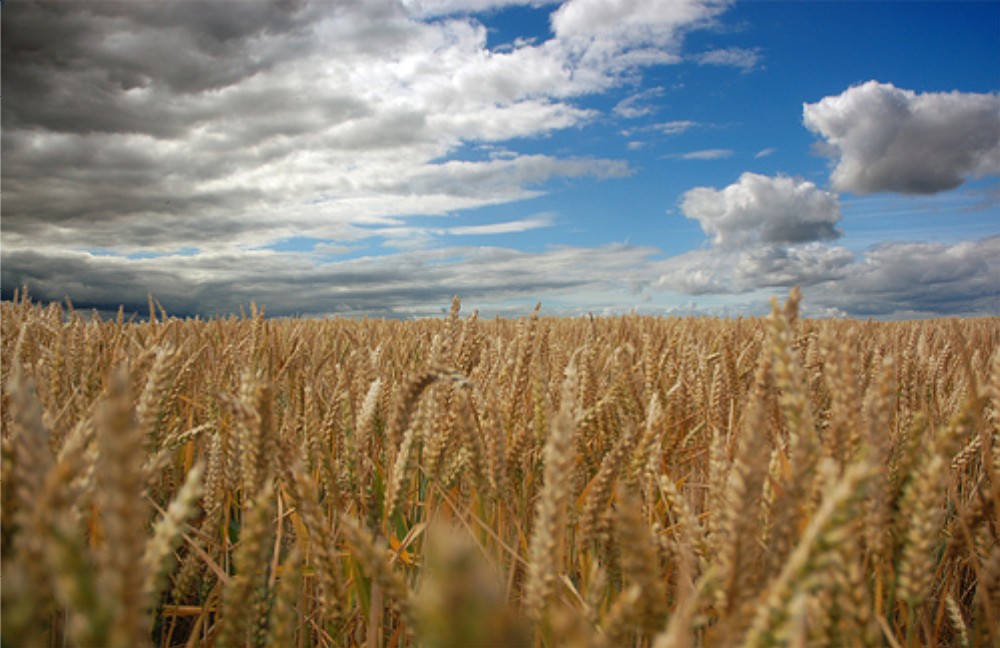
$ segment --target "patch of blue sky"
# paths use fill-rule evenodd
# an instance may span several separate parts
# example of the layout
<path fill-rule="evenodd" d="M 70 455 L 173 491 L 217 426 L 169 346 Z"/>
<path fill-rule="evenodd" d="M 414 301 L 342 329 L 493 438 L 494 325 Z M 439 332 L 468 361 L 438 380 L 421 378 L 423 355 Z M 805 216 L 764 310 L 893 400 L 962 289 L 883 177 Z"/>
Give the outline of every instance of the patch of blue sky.
<path fill-rule="evenodd" d="M 165 257 L 193 257 L 200 253 L 200 249 L 195 247 L 183 247 L 175 250 L 163 252 L 157 251 L 141 251 L 129 254 L 126 258 L 133 259 L 153 259 Z"/>
<path fill-rule="evenodd" d="M 675 67 L 667 66 L 646 77 L 649 84 L 658 75 L 674 75 L 680 88 L 664 97 L 675 109 L 685 109 L 698 120 L 730 125 L 731 148 L 741 151 L 777 147 L 778 152 L 767 161 L 809 179 L 824 177 L 827 162 L 809 153 L 815 137 L 802 126 L 802 104 L 837 94 L 858 83 L 877 80 L 919 92 L 936 91 L 993 92 L 1000 83 L 995 65 L 983 65 L 984 61 L 995 60 L 1000 49 L 1000 2 L 946 3 L 886 2 L 864 3 L 865 21 L 838 2 L 753 2 L 736 4 L 722 19 L 724 23 L 744 27 L 724 34 L 698 30 L 688 35 L 685 48 L 693 53 L 721 46 L 751 47 L 762 44 L 759 73 L 735 74 L 725 68 L 690 63 Z"/>
<path fill-rule="evenodd" d="M 507 49 L 525 41 L 532 41 L 537 44 L 553 38 L 549 17 L 554 7 L 543 5 L 535 6 L 523 5 L 503 8 L 496 10 L 485 16 L 480 16 L 488 26 L 487 33 L 487 48 L 491 50 L 500 50 Z"/>
<path fill-rule="evenodd" d="M 935 242 L 948 244 L 1000 235 L 1000 198 L 995 194 L 999 187 L 994 179 L 967 182 L 960 190 L 935 195 L 921 196 L 909 196 L 894 194 L 878 194 L 870 196 L 845 196 L 841 198 L 842 219 L 839 226 L 845 235 L 837 244 L 859 251 L 887 240 L 913 242 Z"/>
<path fill-rule="evenodd" d="M 850 85 L 874 79 L 919 91 L 944 91 L 959 88 L 967 92 L 996 91 L 996 67 L 983 64 L 985 57 L 996 57 L 1000 43 L 1000 2 L 866 2 L 856 10 L 864 12 L 864 21 L 840 2 L 748 2 L 736 4 L 723 20 L 730 24 L 747 24 L 747 29 L 725 36 L 728 44 L 746 41 L 747 45 L 765 43 L 763 64 L 774 81 L 767 90 L 768 99 L 784 97 L 801 101 L 814 101 L 824 96 L 838 93 Z M 688 36 L 688 48 L 694 49 L 712 39 L 711 32 L 694 32 Z"/>
<path fill-rule="evenodd" d="M 294 236 L 271 242 L 253 249 L 258 249 L 269 250 L 277 252 L 313 252 L 317 245 L 333 243 L 330 239 L 302 236 Z"/>
<path fill-rule="evenodd" d="M 383 238 L 373 235 L 365 237 L 344 241 L 327 238 L 306 236 L 296 236 L 280 239 L 261 246 L 248 248 L 252 250 L 267 250 L 280 253 L 309 255 L 312 260 L 319 263 L 336 263 L 365 257 L 384 256 L 393 252 L 378 245 Z"/>
<path fill-rule="evenodd" d="M 81 250 L 95 257 L 125 257 L 126 255 L 120 252 L 108 249 L 98 248 L 86 248 Z"/>

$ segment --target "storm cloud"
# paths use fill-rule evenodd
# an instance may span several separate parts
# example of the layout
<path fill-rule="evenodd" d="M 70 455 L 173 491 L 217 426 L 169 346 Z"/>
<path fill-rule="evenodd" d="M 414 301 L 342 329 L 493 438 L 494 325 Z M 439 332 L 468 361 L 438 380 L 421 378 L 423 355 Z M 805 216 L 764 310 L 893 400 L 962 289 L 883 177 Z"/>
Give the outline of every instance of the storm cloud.
<path fill-rule="evenodd" d="M 538 253 L 486 247 L 440 247 L 338 261 L 321 260 L 322 248 L 312 255 L 265 250 L 193 255 L 176 254 L 140 259 L 66 251 L 4 251 L 0 270 L 4 286 L 29 285 L 28 293 L 38 301 L 71 299 L 79 306 L 114 311 L 123 303 L 128 310 L 143 311 L 150 292 L 172 316 L 222 316 L 255 301 L 273 314 L 327 315 L 331 314 L 399 317 L 435 311 L 457 294 L 488 313 L 496 312 L 505 300 L 520 299 L 533 303 L 542 292 L 555 298 L 572 292 L 596 293 L 632 290 L 649 282 L 656 248 L 616 245 L 591 248 L 556 248 Z"/>

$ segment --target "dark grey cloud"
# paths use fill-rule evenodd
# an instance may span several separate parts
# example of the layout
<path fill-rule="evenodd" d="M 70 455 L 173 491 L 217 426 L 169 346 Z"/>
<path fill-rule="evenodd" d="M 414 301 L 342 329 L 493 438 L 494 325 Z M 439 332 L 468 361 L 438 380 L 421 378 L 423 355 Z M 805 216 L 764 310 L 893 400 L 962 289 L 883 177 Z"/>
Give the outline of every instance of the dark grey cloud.
<path fill-rule="evenodd" d="M 815 298 L 857 316 L 904 317 L 958 315 L 1000 315 L 1000 235 L 979 240 L 952 244 L 921 242 L 883 244 L 868 251 L 860 262 L 852 266 L 842 281 L 825 285 L 816 292 Z"/>
<path fill-rule="evenodd" d="M 922 242 L 881 244 L 857 256 L 845 248 L 818 243 L 801 246 L 752 246 L 742 250 L 722 251 L 715 249 L 694 251 L 674 257 L 663 263 L 657 286 L 695 295 L 757 294 L 763 289 L 774 288 L 787 289 L 795 285 L 801 285 L 814 314 L 888 318 L 892 319 L 954 315 L 1000 315 L 1000 237 L 993 236 L 976 241 L 949 244 Z"/>
<path fill-rule="evenodd" d="M 90 0 L 68 2 L 36 0 L 9 4 L 2 23 L 2 129 L 4 201 L 3 240 L 5 248 L 69 245 L 76 249 L 167 250 L 182 247 L 256 246 L 288 236 L 361 236 L 355 228 L 416 214 L 436 214 L 533 196 L 557 177 L 619 177 L 628 171 L 623 162 L 514 155 L 502 164 L 454 165 L 440 162 L 463 145 L 542 135 L 595 117 L 566 99 L 599 90 L 586 73 L 576 77 L 566 51 L 557 43 L 520 46 L 504 53 L 487 50 L 485 28 L 468 18 L 419 21 L 395 0 L 231 2 L 227 0 L 143 2 Z M 606 59 L 598 77 L 613 84 L 627 67 Z"/>
<path fill-rule="evenodd" d="M 951 93 L 917 93 L 888 84 L 871 81 L 851 88 L 836 96 L 826 97 L 817 103 L 804 105 L 805 126 L 824 138 L 830 151 L 839 158 L 831 177 L 832 187 L 837 190 L 863 194 L 887 191 L 911 194 L 930 194 L 957 188 L 968 178 L 1000 174 L 1000 98 L 997 94 Z"/>
<path fill-rule="evenodd" d="M 647 276 L 655 249 L 626 246 L 609 246 L 598 248 L 559 248 L 540 253 L 528 253 L 504 248 L 460 247 L 415 251 L 322 264 L 306 255 L 257 250 L 236 254 L 226 253 L 189 256 L 178 255 L 140 260 L 62 251 L 3 251 L 0 271 L 5 299 L 24 284 L 35 300 L 60 300 L 69 296 L 77 307 L 116 311 L 118 304 L 132 305 L 138 312 L 144 311 L 148 293 L 152 293 L 169 313 L 180 316 L 195 315 L 209 316 L 235 312 L 252 301 L 266 305 L 270 315 L 360 313 L 405 316 L 421 312 L 428 305 L 447 305 L 453 295 L 460 294 L 468 307 L 516 298 L 557 297 L 571 291 L 593 292 L 618 290 Z"/>
<path fill-rule="evenodd" d="M 150 268 L 148 264 L 137 263 L 119 258 L 93 256 L 82 253 L 48 253 L 21 250 L 12 252 L 3 251 L 0 269 L 0 287 L 4 299 L 9 299 L 15 290 L 26 288 L 29 295 L 40 301 L 60 301 L 68 298 L 83 308 L 114 312 L 122 305 L 129 312 L 143 312 L 149 293 L 166 299 L 172 311 L 180 315 L 198 315 L 199 307 L 195 286 L 178 284 L 176 274 L 165 268 Z"/>
<path fill-rule="evenodd" d="M 162 137 L 176 136 L 193 125 L 182 119 L 185 99 L 196 94 L 228 87 L 270 68 L 306 45 L 308 31 L 318 12 L 303 2 L 233 2 L 210 0 L 203 2 L 130 2 L 105 0 L 92 2 L 30 1 L 12 3 L 4 8 L 2 51 L 3 63 L 3 93 L 10 99 L 3 112 L 3 127 L 33 127 L 58 132 L 146 133 Z M 285 48 L 268 47 L 280 36 Z"/>

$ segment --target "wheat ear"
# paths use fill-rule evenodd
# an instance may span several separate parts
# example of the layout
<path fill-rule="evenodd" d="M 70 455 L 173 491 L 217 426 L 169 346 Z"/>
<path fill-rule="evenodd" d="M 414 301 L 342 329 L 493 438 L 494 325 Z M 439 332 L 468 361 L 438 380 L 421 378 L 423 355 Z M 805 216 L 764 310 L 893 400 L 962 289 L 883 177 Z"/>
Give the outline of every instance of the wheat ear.
<path fill-rule="evenodd" d="M 562 541 L 567 514 L 566 510 L 574 459 L 574 421 L 569 409 L 572 405 L 571 391 L 565 388 L 561 411 L 554 418 L 544 448 L 544 469 L 543 486 L 537 504 L 529 547 L 529 562 L 525 595 L 525 611 L 529 617 L 536 620 L 541 618 L 548 599 L 553 592 L 556 576 L 562 565 Z M 563 385 L 572 385 L 575 380 L 575 369 L 571 364 Z"/>

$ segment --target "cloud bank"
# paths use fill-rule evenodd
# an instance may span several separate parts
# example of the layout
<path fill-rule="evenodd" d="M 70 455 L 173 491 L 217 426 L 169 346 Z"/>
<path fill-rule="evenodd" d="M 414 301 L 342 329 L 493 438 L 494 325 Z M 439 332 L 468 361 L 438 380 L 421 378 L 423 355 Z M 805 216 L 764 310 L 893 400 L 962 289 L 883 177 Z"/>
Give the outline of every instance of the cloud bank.
<path fill-rule="evenodd" d="M 402 314 L 429 299 L 445 303 L 457 292 L 491 301 L 546 290 L 603 290 L 628 284 L 655 250 L 624 247 L 557 248 L 534 254 L 496 247 L 440 247 L 445 237 L 509 235 L 555 223 L 554 216 L 439 226 L 412 225 L 411 218 L 524 200 L 544 194 L 552 182 L 622 178 L 634 172 L 624 160 L 527 153 L 493 145 L 584 126 L 601 115 L 578 100 L 632 82 L 649 65 L 678 62 L 685 33 L 709 24 L 728 4 L 714 0 L 635 2 L 572 0 L 551 9 L 551 38 L 489 48 L 487 28 L 472 15 L 523 2 L 504 0 L 443 0 L 340 2 L 300 0 L 242 3 L 236 12 L 231 2 L 18 2 L 5 8 L 2 44 L 4 195 L 2 290 L 7 297 L 24 283 L 39 300 L 71 297 L 81 306 L 141 305 L 150 291 L 176 314 L 223 313 L 253 299 L 277 312 L 380 312 Z M 311 253 L 278 251 L 285 241 L 314 240 Z"/>
<path fill-rule="evenodd" d="M 580 293 L 634 292 L 648 283 L 655 248 L 617 245 L 590 248 L 555 248 L 538 254 L 504 248 L 456 246 L 405 251 L 381 256 L 335 261 L 322 260 L 322 245 L 311 255 L 257 249 L 238 253 L 223 252 L 188 256 L 178 254 L 138 259 L 60 250 L 21 250 L 6 252 L 0 274 L 5 285 L 29 284 L 29 293 L 35 300 L 60 300 L 70 294 L 75 305 L 115 312 L 120 304 L 137 313 L 146 311 L 147 294 L 151 292 L 170 314 L 211 316 L 232 313 L 253 301 L 266 306 L 269 314 L 326 315 L 330 314 L 399 317 L 436 312 L 458 293 L 467 304 L 497 313 L 511 299 L 533 304 L 541 293 L 553 298 Z"/>
<path fill-rule="evenodd" d="M 384 0 L 361 3 L 295 2 L 250 3 L 233 12 L 231 2 L 23 2 L 7 7 L 3 41 L 5 245 L 15 247 L 30 241 L 73 241 L 80 246 L 216 247 L 236 241 L 254 246 L 290 233 L 341 238 L 355 226 L 376 224 L 413 214 L 435 214 L 533 197 L 547 181 L 560 178 L 621 177 L 628 165 L 618 160 L 557 158 L 516 154 L 505 160 L 447 161 L 448 156 L 464 146 L 538 136 L 584 124 L 597 115 L 572 100 L 614 85 L 652 60 L 650 52 L 676 49 L 684 26 L 717 12 L 714 3 L 670 3 L 672 12 L 651 26 L 642 22 L 645 4 L 605 6 L 614 29 L 585 29 L 586 19 L 602 3 L 568 3 L 552 18 L 557 37 L 538 45 L 523 44 L 508 51 L 488 50 L 484 25 L 463 16 L 426 22 L 415 19 L 404 5 Z"/>

